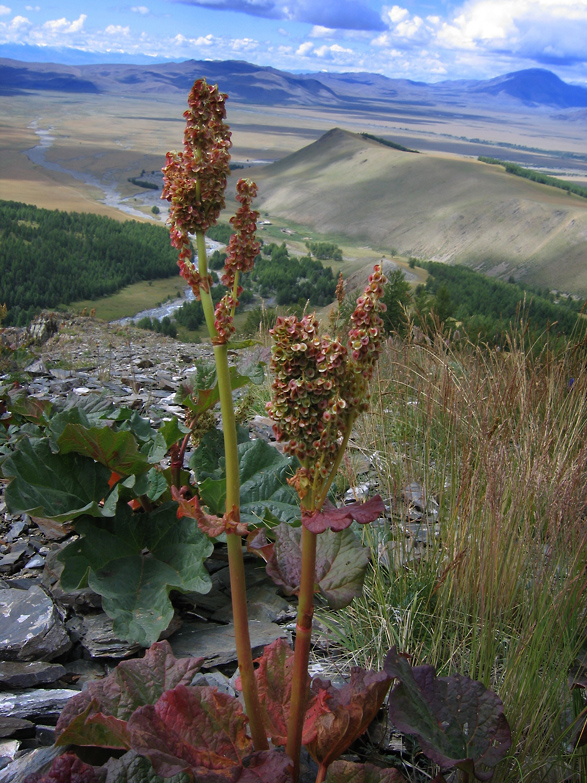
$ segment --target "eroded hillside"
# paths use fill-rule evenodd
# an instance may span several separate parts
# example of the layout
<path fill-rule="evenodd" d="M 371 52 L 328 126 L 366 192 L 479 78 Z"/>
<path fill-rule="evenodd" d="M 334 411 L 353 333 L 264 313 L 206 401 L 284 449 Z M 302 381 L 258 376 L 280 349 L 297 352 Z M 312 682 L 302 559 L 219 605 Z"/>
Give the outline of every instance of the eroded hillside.
<path fill-rule="evenodd" d="M 260 203 L 262 210 L 314 228 L 324 233 L 342 234 L 383 249 L 393 249 L 402 254 L 454 263 L 465 263 L 490 274 L 517 278 L 578 293 L 587 293 L 587 201 L 554 189 L 509 175 L 499 167 L 446 155 L 402 152 L 356 134 L 334 128 L 309 146 L 256 173 L 260 188 Z"/>

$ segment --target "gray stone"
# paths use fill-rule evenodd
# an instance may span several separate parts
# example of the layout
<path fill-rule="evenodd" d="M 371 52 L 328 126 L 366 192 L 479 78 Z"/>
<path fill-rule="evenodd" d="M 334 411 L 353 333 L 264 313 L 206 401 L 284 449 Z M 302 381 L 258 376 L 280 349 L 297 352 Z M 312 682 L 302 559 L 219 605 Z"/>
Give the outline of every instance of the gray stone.
<path fill-rule="evenodd" d="M 114 632 L 112 620 L 104 613 L 82 618 L 83 627 L 81 639 L 82 644 L 92 658 L 110 657 L 115 658 L 127 658 L 141 649 L 140 645 L 120 639 Z"/>
<path fill-rule="evenodd" d="M 13 523 L 9 531 L 4 537 L 4 541 L 10 543 L 16 540 L 21 534 L 26 527 L 27 523 L 25 519 L 20 519 Z"/>
<path fill-rule="evenodd" d="M 34 728 L 34 724 L 30 721 L 20 718 L 0 717 L 0 737 L 10 737 L 20 733 L 21 734 L 25 733 L 29 735 Z"/>
<path fill-rule="evenodd" d="M 44 375 L 47 371 L 45 363 L 42 359 L 37 359 L 25 368 L 25 372 L 29 373 L 33 375 Z"/>
<path fill-rule="evenodd" d="M 93 661 L 83 659 L 79 659 L 65 664 L 66 675 L 67 681 L 79 690 L 83 689 L 86 682 L 102 679 L 108 675 L 111 670 L 111 666 L 103 662 Z"/>
<path fill-rule="evenodd" d="M 31 569 L 40 568 L 44 568 L 45 560 L 41 555 L 37 554 L 32 558 L 25 564 L 25 568 Z"/>
<path fill-rule="evenodd" d="M 73 377 L 73 374 L 70 370 L 58 368 L 52 368 L 48 371 L 52 377 L 59 380 L 65 380 Z"/>
<path fill-rule="evenodd" d="M 36 739 L 40 745 L 51 746 L 55 743 L 55 727 L 51 726 L 41 725 L 41 724 L 36 726 L 35 735 Z"/>
<path fill-rule="evenodd" d="M 0 590 L 0 659 L 10 661 L 49 661 L 61 655 L 71 648 L 71 642 L 51 599 L 40 586 L 34 586 L 27 590 Z"/>
<path fill-rule="evenodd" d="M 54 759 L 63 753 L 63 747 L 50 747 L 48 748 L 41 748 L 33 750 L 19 758 L 0 771 L 0 783 L 22 783 L 28 776 L 45 770 L 51 763 Z"/>
<path fill-rule="evenodd" d="M 66 669 L 59 664 L 55 664 L 38 661 L 30 662 L 8 661 L 0 661 L 0 688 L 13 689 L 29 688 L 35 686 L 54 682 L 66 674 Z"/>
<path fill-rule="evenodd" d="M 17 542 L 11 547 L 11 551 L 3 555 L 0 561 L 0 572 L 8 574 L 13 573 L 17 564 L 26 557 L 32 555 L 33 551 L 27 542 Z"/>
<path fill-rule="evenodd" d="M 22 691 L 0 693 L 0 716 L 15 718 L 29 718 L 38 720 L 57 719 L 63 708 L 69 699 L 79 691 L 71 689 L 33 689 Z"/>
<path fill-rule="evenodd" d="M 202 623 L 186 623 L 180 630 L 171 636 L 168 640 L 176 657 L 204 657 L 204 667 L 209 668 L 237 661 L 234 625 L 217 625 Z M 279 638 L 290 639 L 289 633 L 283 628 L 273 623 L 254 621 L 250 621 L 249 628 L 252 649 L 254 654 L 260 654 L 265 646 Z"/>
<path fill-rule="evenodd" d="M 295 616 L 296 612 L 295 607 L 286 600 L 277 594 L 277 589 L 268 585 L 261 584 L 247 589 L 247 607 L 249 620 L 255 620 L 268 623 L 282 622 Z M 232 621 L 232 608 L 231 603 L 227 598 L 227 603 L 212 614 L 211 620 L 215 622 L 228 623 Z"/>
<path fill-rule="evenodd" d="M 231 683 L 230 679 L 220 671 L 215 670 L 207 672 L 198 672 L 194 677 L 191 683 L 192 686 L 211 686 L 217 688 L 217 690 L 233 697 L 237 697 L 239 695 Z"/>

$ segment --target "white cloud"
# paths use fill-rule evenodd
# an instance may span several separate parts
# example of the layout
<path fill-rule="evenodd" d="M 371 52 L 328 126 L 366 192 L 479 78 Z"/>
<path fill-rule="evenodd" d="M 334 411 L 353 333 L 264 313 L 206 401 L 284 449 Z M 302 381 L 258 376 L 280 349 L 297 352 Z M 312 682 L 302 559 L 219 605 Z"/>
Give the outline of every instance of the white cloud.
<path fill-rule="evenodd" d="M 309 34 L 309 37 L 314 38 L 332 38 L 338 35 L 336 29 L 321 26 L 319 25 L 315 25 Z"/>
<path fill-rule="evenodd" d="M 387 17 L 394 25 L 406 19 L 409 15 L 409 11 L 396 5 L 395 5 L 390 9 L 384 9 L 384 18 Z"/>
<path fill-rule="evenodd" d="M 120 25 L 108 25 L 105 30 L 106 35 L 111 36 L 119 36 L 128 37 L 130 34 L 130 27 L 128 26 L 124 27 Z"/>
<path fill-rule="evenodd" d="M 85 21 L 87 19 L 87 15 L 81 14 L 79 18 L 71 22 L 64 17 L 60 19 L 47 21 L 43 24 L 41 29 L 52 35 L 64 34 L 65 35 L 81 32 Z"/>
<path fill-rule="evenodd" d="M 296 55 L 301 56 L 306 56 L 313 50 L 314 46 L 311 42 L 305 42 L 300 45 L 296 51 Z"/>
<path fill-rule="evenodd" d="M 131 11 L 135 13 L 139 13 L 140 14 L 145 15 L 149 14 L 149 8 L 145 6 L 133 6 L 135 7 L 131 7 Z"/>
<path fill-rule="evenodd" d="M 436 41 L 439 46 L 454 49 L 477 50 L 488 53 L 494 52 L 507 53 L 511 56 L 525 58 L 539 63 L 580 61 L 587 62 L 587 0 L 486 0 L 478 0 L 466 4 L 452 20 L 445 21 L 440 27 Z"/>
<path fill-rule="evenodd" d="M 26 36 L 32 25 L 26 17 L 20 16 L 16 16 L 9 22 L 0 23 L 0 43 L 20 43 Z"/>
<path fill-rule="evenodd" d="M 0 15 L 7 15 L 11 13 L 12 12 L 10 8 L 6 6 L 2 5 L 0 5 Z M 30 8 L 28 6 L 26 10 L 33 10 Z"/>
<path fill-rule="evenodd" d="M 231 47 L 233 52 L 249 52 L 257 49 L 260 43 L 252 39 L 246 38 L 242 39 L 234 39 L 231 43 Z"/>

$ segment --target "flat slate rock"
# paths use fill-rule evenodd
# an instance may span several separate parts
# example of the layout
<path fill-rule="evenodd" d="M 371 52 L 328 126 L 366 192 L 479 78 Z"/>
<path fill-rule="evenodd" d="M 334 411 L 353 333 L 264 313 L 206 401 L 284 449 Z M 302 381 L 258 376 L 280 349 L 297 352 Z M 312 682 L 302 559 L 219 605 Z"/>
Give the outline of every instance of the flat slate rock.
<path fill-rule="evenodd" d="M 55 758 L 61 755 L 65 750 L 61 747 L 48 747 L 33 750 L 19 758 L 0 771 L 0 783 L 22 783 L 28 776 L 45 770 Z"/>
<path fill-rule="evenodd" d="M 92 658 L 126 658 L 141 650 L 141 645 L 125 640 L 121 640 L 113 630 L 113 622 L 104 612 L 97 615 L 82 617 L 83 629 L 80 642 Z"/>
<path fill-rule="evenodd" d="M 0 693 L 0 717 L 18 718 L 57 719 L 68 700 L 79 691 L 72 689 L 33 689 L 24 691 Z"/>
<path fill-rule="evenodd" d="M 71 642 L 52 601 L 40 586 L 32 586 L 28 590 L 8 589 L 0 590 L 0 660 L 9 661 L 49 661 L 61 655 L 70 649 Z"/>
<path fill-rule="evenodd" d="M 66 674 L 66 669 L 59 664 L 55 664 L 38 661 L 31 662 L 9 661 L 0 661 L 0 688 L 5 689 L 13 689 L 30 688 L 55 682 Z"/>
<path fill-rule="evenodd" d="M 20 718 L 0 717 L 0 737 L 11 737 L 16 734 L 34 729 L 34 724 L 30 721 Z"/>
<path fill-rule="evenodd" d="M 202 623 L 185 623 L 180 630 L 171 636 L 168 640 L 176 657 L 204 657 L 203 667 L 209 668 L 237 661 L 235 636 L 233 624 L 225 625 L 217 625 Z M 290 636 L 287 630 L 273 623 L 256 621 L 252 620 L 249 624 L 252 650 L 254 654 L 261 654 L 264 647 L 279 638 L 283 638 L 290 641 Z"/>

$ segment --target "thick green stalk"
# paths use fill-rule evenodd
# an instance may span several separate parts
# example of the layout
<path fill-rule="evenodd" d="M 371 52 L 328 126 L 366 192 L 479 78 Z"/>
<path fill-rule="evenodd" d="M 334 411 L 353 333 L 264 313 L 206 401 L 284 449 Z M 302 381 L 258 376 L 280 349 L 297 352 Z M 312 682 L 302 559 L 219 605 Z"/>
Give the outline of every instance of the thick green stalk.
<path fill-rule="evenodd" d="M 227 542 L 235 639 L 244 700 L 253 742 L 256 751 L 268 749 L 268 743 L 263 723 L 252 656 L 248 619 L 245 576 L 241 536 L 227 532 Z M 233 508 L 240 509 L 240 486 L 236 428 L 228 359 L 227 344 L 214 345 L 214 351 L 221 410 L 225 452 L 226 478 L 226 513 L 231 512 Z M 213 341 L 218 334 L 214 326 L 214 308 L 210 293 L 201 288 L 201 299 L 209 332 Z M 208 274 L 204 233 L 197 232 L 198 270 L 202 278 Z M 238 518 L 232 520 L 238 523 Z"/>
<path fill-rule="evenodd" d="M 301 750 L 304 719 L 306 710 L 308 691 L 308 668 L 314 607 L 315 571 L 317 535 L 302 527 L 301 547 L 302 551 L 302 565 L 298 607 L 290 708 L 286 751 L 294 765 L 293 779 L 295 783 L 299 780 Z M 308 510 L 314 510 L 313 493 L 309 493 L 302 501 L 302 506 Z"/>
<path fill-rule="evenodd" d="M 210 293 L 201 287 L 200 291 L 202 306 L 208 331 L 213 342 L 218 335 L 214 323 L 215 319 L 214 314 L 214 305 Z M 205 238 L 205 233 L 197 230 L 196 234 L 198 263 L 198 270 L 201 277 L 205 280 L 208 276 L 208 271 L 206 251 Z"/>

